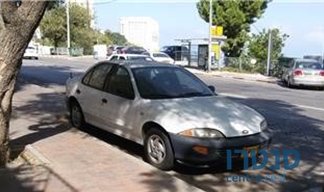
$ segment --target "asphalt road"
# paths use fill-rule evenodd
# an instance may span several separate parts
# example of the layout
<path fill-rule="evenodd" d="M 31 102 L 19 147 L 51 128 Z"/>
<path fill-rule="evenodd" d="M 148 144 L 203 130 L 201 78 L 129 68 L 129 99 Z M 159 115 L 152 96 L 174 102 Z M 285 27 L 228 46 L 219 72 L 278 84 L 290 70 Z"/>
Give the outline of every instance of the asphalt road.
<path fill-rule="evenodd" d="M 297 149 L 301 154 L 301 162 L 298 168 L 289 171 L 280 169 L 276 171 L 271 171 L 267 169 L 260 171 L 239 171 L 231 172 L 225 171 L 218 167 L 215 169 L 203 169 L 189 168 L 185 166 L 180 166 L 170 174 L 180 178 L 198 187 L 207 191 L 218 191 L 235 189 L 248 190 L 254 189 L 273 190 L 301 190 L 323 186 L 324 170 L 324 165 L 323 161 L 324 157 L 324 96 L 324 91 L 320 91 L 315 89 L 289 89 L 279 84 L 274 84 L 258 82 L 239 80 L 203 75 L 199 75 L 207 84 L 216 86 L 216 92 L 221 95 L 226 96 L 238 102 L 243 103 L 255 109 L 265 116 L 268 121 L 270 128 L 274 131 L 273 148 L 290 149 Z M 24 60 L 20 76 L 34 83 L 45 86 L 52 86 L 59 87 L 62 91 L 66 80 L 69 76 L 70 72 L 77 73 L 81 73 L 94 63 L 95 61 L 89 58 L 80 60 L 73 59 L 69 60 L 49 58 L 42 58 L 38 61 Z M 247 174 L 252 175 L 260 174 L 264 175 L 271 174 L 286 174 L 286 181 L 282 183 L 270 181 L 258 183 L 252 182 L 233 182 L 225 180 L 228 176 Z"/>

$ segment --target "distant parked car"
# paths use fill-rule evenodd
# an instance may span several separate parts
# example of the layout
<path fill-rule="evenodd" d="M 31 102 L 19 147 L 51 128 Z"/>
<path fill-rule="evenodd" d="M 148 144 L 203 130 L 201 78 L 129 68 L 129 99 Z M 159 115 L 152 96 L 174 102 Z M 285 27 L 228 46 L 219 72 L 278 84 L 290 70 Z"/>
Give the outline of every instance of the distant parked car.
<path fill-rule="evenodd" d="M 28 46 L 25 51 L 25 54 L 24 52 L 23 58 L 28 59 L 34 59 L 38 60 L 38 54 L 36 48 L 33 46 Z"/>
<path fill-rule="evenodd" d="M 122 49 L 125 47 L 123 46 L 109 46 L 107 50 L 107 56 L 109 56 L 113 54 L 120 54 Z"/>
<path fill-rule="evenodd" d="M 121 49 L 120 53 L 127 54 L 146 54 L 148 53 L 147 50 L 141 47 L 135 46 L 128 46 L 130 47 L 125 47 L 122 49 Z"/>
<path fill-rule="evenodd" d="M 161 50 L 161 52 L 163 52 L 167 54 L 173 59 L 176 61 L 186 60 L 190 60 L 189 59 L 190 54 L 188 48 L 184 46 L 164 46 Z"/>
<path fill-rule="evenodd" d="M 174 60 L 168 55 L 166 53 L 160 52 L 151 52 L 150 55 L 150 57 L 154 60 L 158 62 L 162 62 L 172 64 L 174 64 Z"/>
<path fill-rule="evenodd" d="M 315 60 L 305 59 L 295 59 L 291 62 L 290 62 L 283 66 L 282 81 L 287 84 L 288 87 L 299 86 L 311 86 L 324 88 L 324 71 L 323 64 Z"/>
<path fill-rule="evenodd" d="M 154 166 L 160 169 L 167 170 L 172 168 L 176 160 L 193 165 L 212 165 L 223 159 L 228 158 L 227 149 L 234 150 L 246 150 L 247 155 L 251 156 L 255 152 L 267 148 L 271 141 L 272 133 L 268 128 L 266 119 L 254 109 L 218 95 L 214 92 L 215 88 L 206 84 L 188 71 L 178 66 L 155 62 L 129 61 L 115 63 L 104 61 L 92 66 L 83 76 L 76 76 L 68 79 L 66 85 L 66 97 L 72 125 L 77 128 L 86 128 L 86 122 L 102 129 L 143 145 L 145 159 Z M 229 158 L 242 159 L 241 154 L 232 154 Z"/>
<path fill-rule="evenodd" d="M 154 60 L 150 57 L 146 55 L 136 54 L 114 54 L 110 56 L 107 60 L 112 61 L 133 60 L 152 61 Z"/>

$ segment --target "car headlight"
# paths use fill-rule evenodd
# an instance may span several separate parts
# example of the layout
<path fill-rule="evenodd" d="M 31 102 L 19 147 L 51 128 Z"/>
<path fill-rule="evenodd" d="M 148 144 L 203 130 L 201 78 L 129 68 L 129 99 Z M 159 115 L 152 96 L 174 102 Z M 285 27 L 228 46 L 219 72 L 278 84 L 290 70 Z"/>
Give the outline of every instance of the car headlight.
<path fill-rule="evenodd" d="M 261 131 L 265 131 L 268 127 L 267 121 L 265 120 L 263 120 L 260 124 Z"/>
<path fill-rule="evenodd" d="M 221 132 L 214 129 L 206 128 L 196 128 L 194 129 L 190 129 L 183 131 L 179 133 L 178 134 L 178 135 L 190 137 L 205 138 L 224 138 L 224 136 Z"/>

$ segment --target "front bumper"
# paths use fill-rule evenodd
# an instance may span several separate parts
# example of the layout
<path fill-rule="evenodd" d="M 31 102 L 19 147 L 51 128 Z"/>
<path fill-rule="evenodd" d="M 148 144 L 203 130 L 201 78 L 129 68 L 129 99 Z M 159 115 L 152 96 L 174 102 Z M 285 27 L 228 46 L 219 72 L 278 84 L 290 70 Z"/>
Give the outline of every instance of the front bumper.
<path fill-rule="evenodd" d="M 267 130 L 267 131 L 252 135 L 248 136 L 230 138 L 218 139 L 194 138 L 190 138 L 173 134 L 169 134 L 174 151 L 175 159 L 179 160 L 185 163 L 199 165 L 209 165 L 213 164 L 217 161 L 224 160 L 226 159 L 226 150 L 244 149 L 245 147 L 258 146 L 258 149 L 262 149 L 266 148 L 270 145 L 271 141 L 272 135 L 271 131 Z M 205 154 L 200 153 L 193 149 L 197 146 L 207 148 L 204 152 Z M 236 158 L 240 157 L 240 154 L 234 154 L 231 158 Z"/>

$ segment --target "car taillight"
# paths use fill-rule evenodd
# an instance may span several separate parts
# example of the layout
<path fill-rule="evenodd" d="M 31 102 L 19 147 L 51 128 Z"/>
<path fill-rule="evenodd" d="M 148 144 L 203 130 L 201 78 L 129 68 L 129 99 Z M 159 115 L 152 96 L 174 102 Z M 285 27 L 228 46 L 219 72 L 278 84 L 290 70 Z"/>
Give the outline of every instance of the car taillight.
<path fill-rule="evenodd" d="M 324 70 L 323 70 L 321 71 L 320 72 L 320 76 L 324 76 Z"/>
<path fill-rule="evenodd" d="M 303 74 L 302 70 L 296 70 L 293 72 L 294 76 L 299 76 L 303 75 Z"/>

